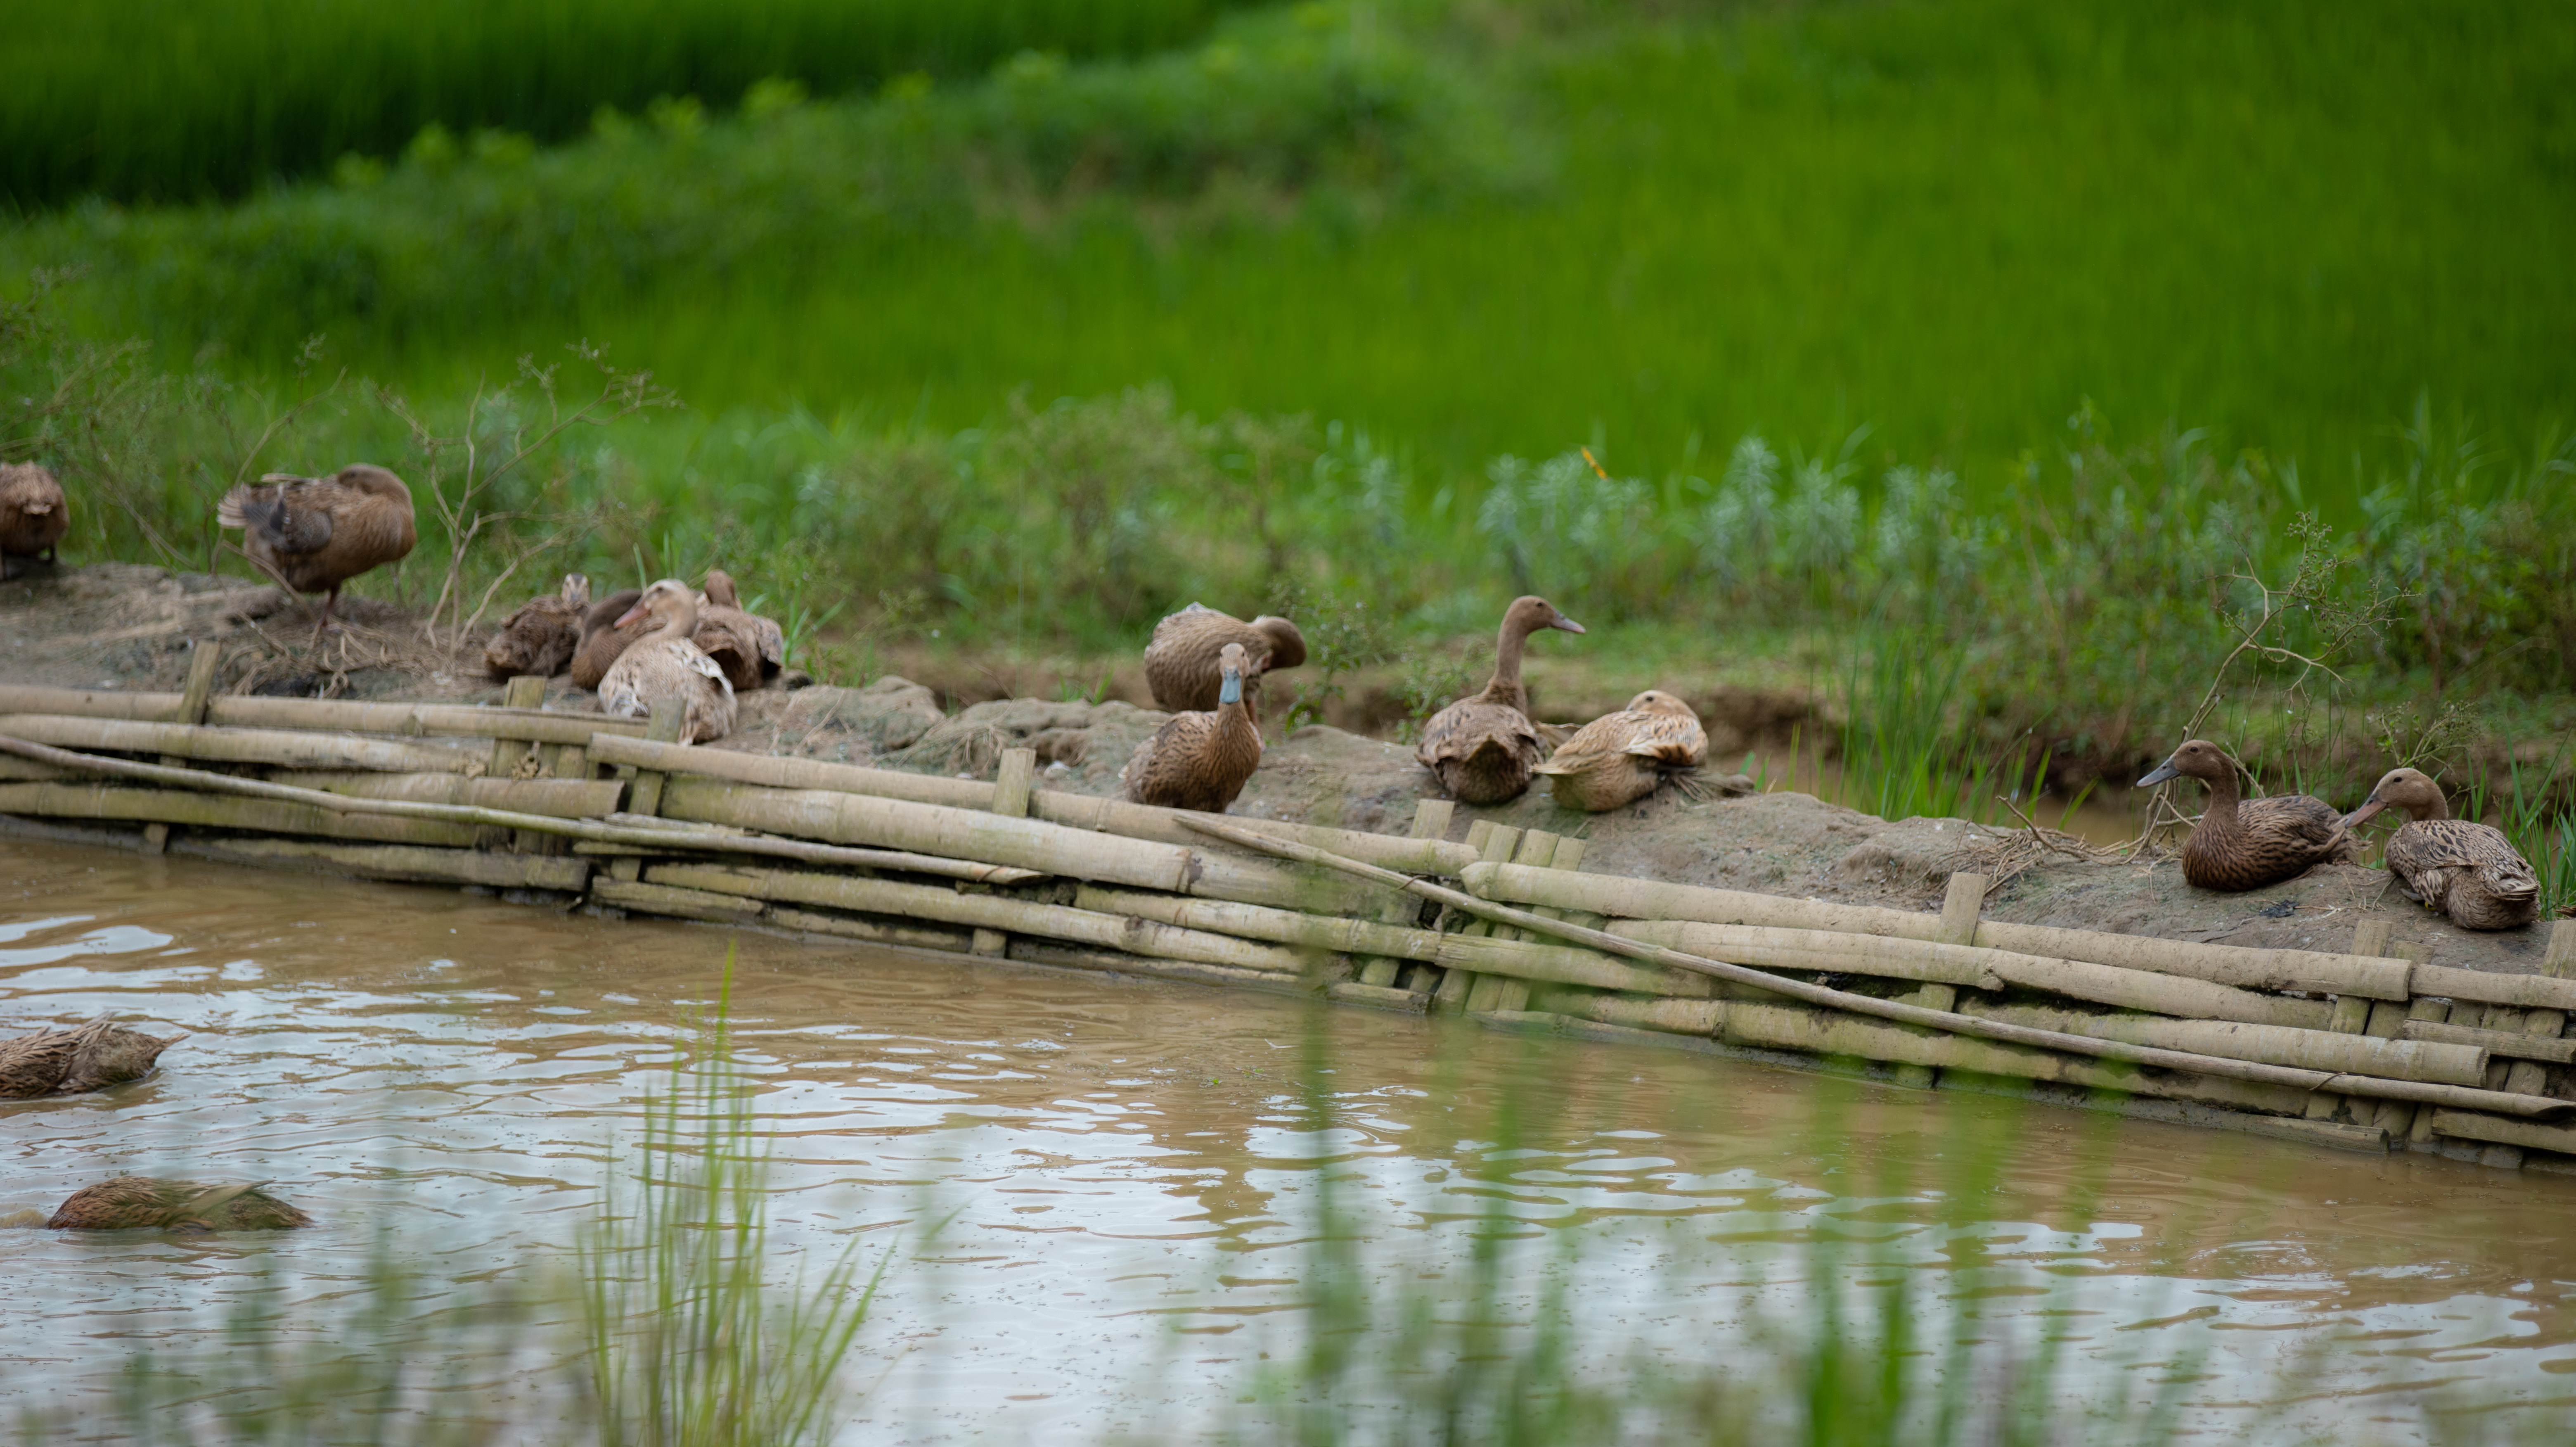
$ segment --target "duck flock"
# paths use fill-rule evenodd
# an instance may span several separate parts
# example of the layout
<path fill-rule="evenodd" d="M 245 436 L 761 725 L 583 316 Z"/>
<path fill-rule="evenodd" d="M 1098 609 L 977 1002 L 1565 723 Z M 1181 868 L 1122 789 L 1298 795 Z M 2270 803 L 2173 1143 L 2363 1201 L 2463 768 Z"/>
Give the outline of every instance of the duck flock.
<path fill-rule="evenodd" d="M 2499 829 L 2451 817 L 2440 785 L 2416 768 L 2394 768 L 2348 813 L 2308 794 L 2244 798 L 2242 765 L 2214 742 L 2184 741 L 2140 786 L 2191 778 L 2206 785 L 2209 803 L 2180 852 L 2184 880 L 2201 889 L 2242 892 L 2291 879 L 2320 863 L 2358 863 L 2361 828 L 2390 809 L 2406 817 L 2384 846 L 2385 864 L 2404 894 L 2466 929 L 2503 930 L 2532 924 L 2540 901 L 2536 873 Z M 610 714 L 644 718 L 665 701 L 679 705 L 682 742 L 712 742 L 735 728 L 738 692 L 772 684 L 784 666 L 785 638 L 776 622 L 746 611 L 728 574 L 710 570 L 699 589 L 670 578 L 592 602 L 587 578 L 569 574 L 558 593 L 530 600 L 502 624 L 485 651 L 494 678 L 567 674 Z M 1544 598 L 1524 595 L 1505 608 L 1487 686 L 1444 707 L 1425 724 L 1415 755 L 1448 797 L 1479 807 L 1510 803 L 1544 778 L 1560 807 L 1597 813 L 1636 802 L 1703 764 L 1709 742 L 1698 715 L 1675 694 L 1647 689 L 1621 709 L 1576 728 L 1535 722 L 1520 670 L 1531 637 L 1543 631 L 1585 632 Z M 1308 649 L 1293 621 L 1264 615 L 1247 622 L 1195 603 L 1159 622 L 1143 654 L 1149 689 L 1170 717 L 1139 746 L 1119 776 L 1123 795 L 1134 802 L 1222 814 L 1263 762 L 1262 685 L 1266 674 L 1302 665 Z M 384 467 L 356 463 L 324 478 L 275 474 L 229 491 L 217 507 L 220 525 L 243 532 L 242 552 L 282 587 L 325 596 L 315 635 L 327 626 L 345 581 L 408 555 L 417 539 L 409 488 Z M 253 1187 L 219 1187 L 128 1177 L 84 1189 L 44 1222 L 50 1226 L 221 1229 L 301 1226 L 310 1218 Z M 167 1043 L 95 1023 L 0 1044 L 0 1096 L 63 1093 L 140 1073 Z M 60 482 L 41 465 L 0 465 L 0 577 L 16 577 L 32 561 L 51 563 L 71 517 Z"/>

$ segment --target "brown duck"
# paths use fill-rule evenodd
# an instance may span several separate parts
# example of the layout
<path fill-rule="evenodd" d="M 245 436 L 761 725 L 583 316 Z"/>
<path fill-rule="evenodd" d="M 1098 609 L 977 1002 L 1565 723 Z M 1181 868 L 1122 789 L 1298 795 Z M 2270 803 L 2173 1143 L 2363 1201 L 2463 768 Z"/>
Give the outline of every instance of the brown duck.
<path fill-rule="evenodd" d="M 2453 819 L 2438 783 L 2420 771 L 2402 767 L 2384 774 L 2362 805 L 2342 819 L 2347 828 L 2357 829 L 2385 809 L 2399 809 L 2409 818 L 2386 840 L 2385 864 L 2407 896 L 2444 913 L 2460 928 L 2479 930 L 2510 929 L 2532 924 L 2538 913 L 2539 887 L 2536 872 L 2502 831 L 2482 823 Z"/>
<path fill-rule="evenodd" d="M 783 632 L 775 621 L 742 609 L 734 580 L 724 570 L 710 570 L 706 576 L 694 641 L 717 663 L 737 691 L 756 690 L 780 673 L 784 657 Z"/>
<path fill-rule="evenodd" d="M 295 1229 L 313 1224 L 310 1215 L 265 1193 L 264 1183 L 208 1187 L 193 1183 L 126 1175 L 84 1188 L 66 1200 L 46 1223 L 52 1229 L 158 1229 L 187 1231 Z"/>
<path fill-rule="evenodd" d="M 1696 769 L 1705 761 L 1708 739 L 1696 712 L 1678 696 L 1649 689 L 1633 697 L 1624 709 L 1588 723 L 1557 747 L 1533 772 L 1549 780 L 1557 804 L 1594 813 L 1616 808 L 1651 794 L 1664 779 Z"/>
<path fill-rule="evenodd" d="M 1228 643 L 1244 648 L 1247 671 L 1244 681 L 1247 706 L 1259 719 L 1261 678 L 1269 672 L 1298 667 L 1307 659 L 1307 649 L 1300 630 L 1287 618 L 1265 615 L 1246 623 L 1196 603 L 1159 621 L 1144 654 L 1147 682 L 1158 707 L 1170 712 L 1214 710 L 1218 705 L 1222 685 L 1220 655 Z"/>
<path fill-rule="evenodd" d="M 1455 799 L 1478 806 L 1506 802 L 1527 791 L 1536 765 L 1546 756 L 1541 737 L 1527 715 L 1527 695 L 1519 674 L 1528 636 L 1545 627 L 1581 634 L 1585 629 L 1538 596 L 1522 596 L 1507 608 L 1499 631 L 1496 669 L 1484 690 L 1441 709 L 1426 725 L 1415 758 L 1436 775 L 1443 789 Z"/>
<path fill-rule="evenodd" d="M 317 638 L 327 626 L 343 584 L 352 577 L 407 556 L 416 543 L 413 506 L 407 486 L 387 468 L 357 463 L 323 479 L 269 473 L 260 485 L 235 486 L 217 505 L 219 526 L 244 530 L 243 552 L 273 577 L 297 593 L 328 593 L 314 630 Z"/>
<path fill-rule="evenodd" d="M 503 680 L 523 675 L 550 677 L 566 669 L 579 643 L 581 628 L 589 602 L 589 580 L 576 572 L 565 576 L 560 594 L 532 599 L 510 615 L 486 648 L 486 667 L 492 677 Z"/>
<path fill-rule="evenodd" d="M 2229 892 L 2251 890 L 2296 877 L 2318 863 L 2358 863 L 2358 844 L 2333 806 L 2309 795 L 2291 795 L 2242 800 L 2237 776 L 2242 766 L 2222 749 L 2204 740 L 2187 740 L 2166 761 L 2137 782 L 2142 788 L 2182 776 L 2203 780 L 2210 792 L 2209 806 L 2183 847 L 2181 861 L 2185 881 L 2198 887 Z"/>
<path fill-rule="evenodd" d="M 1246 676 L 1251 667 L 1244 645 L 1229 642 L 1219 652 L 1220 686 L 1216 709 L 1176 713 L 1137 749 L 1120 775 L 1125 797 L 1134 802 L 1223 814 L 1258 767 L 1264 750 L 1259 729 L 1245 701 Z"/>
<path fill-rule="evenodd" d="M 69 505 L 57 477 L 39 464 L 0 465 L 0 578 L 17 577 L 29 561 L 39 559 L 51 565 L 56 559 L 56 545 L 68 533 Z"/>
<path fill-rule="evenodd" d="M 681 742 L 709 742 L 733 731 L 737 706 L 734 690 L 721 669 L 691 638 L 698 624 L 695 594 L 676 579 L 664 579 L 648 587 L 631 610 L 617 621 L 620 626 L 648 616 L 661 626 L 624 649 L 601 680 L 599 694 L 603 713 L 647 718 L 658 701 L 678 700 L 684 708 Z"/>
<path fill-rule="evenodd" d="M 656 625 L 648 616 L 622 626 L 616 621 L 630 613 L 643 595 L 639 589 L 624 589 L 594 605 L 583 615 L 578 643 L 569 666 L 569 678 L 576 687 L 595 692 L 611 666 L 632 642 L 652 631 Z"/>
<path fill-rule="evenodd" d="M 0 1098 L 24 1098 L 85 1093 L 149 1074 L 161 1053 L 185 1035 L 160 1038 L 117 1026 L 102 1017 L 72 1029 L 46 1029 L 0 1043 Z"/>

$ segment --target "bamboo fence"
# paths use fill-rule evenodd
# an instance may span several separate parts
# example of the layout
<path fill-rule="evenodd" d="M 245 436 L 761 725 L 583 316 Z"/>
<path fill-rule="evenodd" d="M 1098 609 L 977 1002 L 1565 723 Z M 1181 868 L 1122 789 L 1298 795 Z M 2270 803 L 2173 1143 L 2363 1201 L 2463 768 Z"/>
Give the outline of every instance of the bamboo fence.
<path fill-rule="evenodd" d="M 1034 755 L 1011 749 L 991 783 L 677 745 L 675 715 L 640 721 L 545 709 L 524 679 L 502 707 L 210 697 L 211 645 L 181 695 L 0 687 L 0 823 L 20 834 L 177 852 L 246 865 L 508 891 L 515 897 L 1024 964 L 1298 994 L 1403 1011 L 1461 1014 L 1491 1026 L 1856 1071 L 1903 1086 L 1980 1089 L 2351 1149 L 2423 1148 L 2500 1166 L 2576 1164 L 2576 924 L 2556 924 L 2539 971 L 2525 976 L 2433 967 L 2376 921 L 2358 927 L 2349 950 L 2246 949 L 1983 920 L 1983 880 L 1957 875 L 1939 914 L 1867 908 L 1584 872 L 1584 841 L 1477 820 L 1453 843 L 1451 805 L 1425 801 L 1405 836 L 1171 811 L 1035 788 Z"/>

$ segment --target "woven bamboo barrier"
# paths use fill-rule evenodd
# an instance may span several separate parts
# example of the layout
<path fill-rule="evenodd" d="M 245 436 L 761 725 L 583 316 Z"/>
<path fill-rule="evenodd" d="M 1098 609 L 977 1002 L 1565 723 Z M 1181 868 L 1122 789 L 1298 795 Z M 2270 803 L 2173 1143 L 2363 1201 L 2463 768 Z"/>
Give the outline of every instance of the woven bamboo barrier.
<path fill-rule="evenodd" d="M 476 758 L 466 750 L 379 739 L 364 739 L 286 730 L 242 729 L 52 715 L 18 714 L 0 716 L 0 734 L 64 748 L 153 754 L 188 760 L 281 766 L 291 768 L 377 771 L 391 773 L 462 773 Z"/>
<path fill-rule="evenodd" d="M 437 819 L 405 818 L 373 813 L 341 812 L 308 804 L 162 789 L 79 782 L 0 784 L 0 813 L 114 822 L 175 824 L 246 832 L 457 847 L 473 845 L 474 828 Z"/>
<path fill-rule="evenodd" d="M 1918 913 L 1795 899 L 1647 880 L 1480 864 L 1461 871 L 1468 891 L 1485 898 L 1588 912 L 1619 919 L 1679 921 L 1793 928 L 1929 940 L 1938 939 L 1941 918 Z M 1975 931 L 1974 944 L 2013 952 L 2179 975 L 2214 983 L 2263 990 L 2298 990 L 2402 1001 L 2410 997 L 2408 962 L 2319 952 L 2240 948 L 1985 921 Z M 2576 982 L 2565 983 L 2569 1007 L 2576 1007 Z"/>

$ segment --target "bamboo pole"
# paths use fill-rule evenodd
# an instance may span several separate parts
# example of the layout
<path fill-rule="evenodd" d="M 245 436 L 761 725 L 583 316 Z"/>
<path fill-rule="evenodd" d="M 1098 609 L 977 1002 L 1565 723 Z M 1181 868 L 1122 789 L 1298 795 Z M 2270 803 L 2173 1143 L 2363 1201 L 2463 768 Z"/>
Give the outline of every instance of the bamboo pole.
<path fill-rule="evenodd" d="M 0 813 L 83 819 L 172 824 L 262 833 L 459 847 L 473 844 L 474 829 L 435 819 L 385 817 L 375 813 L 343 812 L 302 803 L 175 790 L 122 787 L 108 784 L 63 782 L 0 785 Z"/>
<path fill-rule="evenodd" d="M 195 837 L 176 840 L 172 851 L 217 861 L 271 867 L 294 864 L 371 879 L 580 893 L 589 881 L 589 862 L 570 858 L 497 854 L 469 849 L 389 845 L 332 844 L 264 837 Z"/>
<path fill-rule="evenodd" d="M 1305 985 L 1297 978 L 1279 973 L 1128 954 L 1112 950 L 1063 945 L 1042 940 L 1012 938 L 1007 958 L 1018 963 L 1277 993 L 1306 995 Z"/>
<path fill-rule="evenodd" d="M 2163 1068 L 2282 1085 L 2303 1090 L 2329 1088 L 2346 1093 L 2455 1104 L 2470 1103 L 2517 1116 L 2554 1117 L 2576 1110 L 2576 1102 L 2415 1081 L 2388 1080 L 2223 1058 L 2021 1026 L 1855 994 L 1626 939 L 1494 903 L 1420 880 L 1404 878 L 1294 842 L 1264 838 L 1211 819 L 1192 823 L 1200 830 L 1284 857 L 1333 868 L 1410 891 L 1496 921 L 1533 929 L 1608 952 L 1761 988 L 1806 1003 L 1988 1039 Z"/>
<path fill-rule="evenodd" d="M 354 771 L 292 770 L 293 785 L 356 798 L 463 805 L 564 818 L 602 818 L 616 811 L 624 789 L 615 781 L 582 781 L 540 778 L 472 777 L 454 773 L 379 773 Z M 272 772 L 270 782 L 283 782 Z"/>
<path fill-rule="evenodd" d="M 162 755 L 164 763 L 180 760 L 403 773 L 463 773 L 475 760 L 462 750 L 384 740 L 356 739 L 279 730 L 238 729 L 53 715 L 0 715 L 0 734 L 60 747 Z"/>
<path fill-rule="evenodd" d="M 593 880 L 590 893 L 594 903 L 635 912 L 714 923 L 757 924 L 763 921 L 765 907 L 762 902 L 721 893 L 671 886 L 655 882 L 618 880 L 610 876 Z"/>
<path fill-rule="evenodd" d="M 1593 912 L 1617 918 L 1814 929 L 1933 941 L 1942 928 L 1939 916 L 1594 874 L 1569 874 L 1478 863 L 1460 874 L 1470 891 L 1483 898 Z M 2374 999 L 2406 1000 L 2410 966 L 2403 961 L 2289 950 L 2253 949 L 1985 921 L 1974 936 L 1980 945 L 2041 957 L 2069 959 L 2177 975 L 2245 988 L 2367 995 Z"/>
<path fill-rule="evenodd" d="M 606 762 L 655 767 L 672 773 L 780 789 L 850 794 L 979 812 L 991 812 L 996 784 L 810 760 L 671 746 L 654 747 L 636 738 L 601 738 L 592 755 Z M 1203 849 L 1206 841 L 1189 833 L 1183 821 L 1192 812 L 1056 791 L 1031 789 L 1027 818 L 1068 828 Z M 1272 820 L 1234 819 L 1236 823 L 1260 833 L 1304 841 L 1389 868 L 1426 873 L 1452 874 L 1476 855 L 1436 837 L 1408 838 Z"/>
<path fill-rule="evenodd" d="M 2070 1034 L 2090 1036 L 2226 1058 L 2292 1066 L 2334 1075 L 2353 1074 L 2481 1088 L 2489 1053 L 2481 1046 L 2458 1043 L 2378 1039 L 2371 1036 L 2203 1019 L 2177 1019 L 2140 1015 L 2107 1015 L 2035 1005 L 1986 1004 L 1969 1007 L 1974 1015 Z"/>
<path fill-rule="evenodd" d="M 1028 872 L 976 862 L 893 851 L 837 848 L 801 840 L 704 831 L 648 829 L 473 806 L 369 799 L 195 770 L 99 758 L 0 735 L 0 753 L 56 764 L 78 773 L 138 779 L 206 793 L 133 790 L 115 792 L 174 802 L 153 806 L 117 800 L 116 807 L 147 812 L 69 817 L 160 818 L 175 822 L 201 822 L 188 814 L 148 812 L 151 807 L 184 811 L 195 807 L 186 802 L 226 794 L 325 811 L 330 816 L 391 816 L 367 827 L 392 831 L 397 820 L 473 825 L 527 830 L 602 843 L 637 845 L 659 850 L 700 850 L 919 872 L 989 883 L 1012 883 L 1030 877 Z M 398 832 L 350 836 L 403 839 L 427 843 L 471 842 L 471 834 L 406 835 Z M 246 824 L 229 826 L 283 833 L 335 833 L 331 828 L 291 828 Z M 96 788 L 100 786 L 30 785 L 0 787 L 0 799 L 7 798 L 6 788 Z"/>
<path fill-rule="evenodd" d="M 1296 975 L 1308 967 L 1308 956 L 1297 951 L 1131 917 L 987 894 L 964 894 L 948 888 L 789 871 L 713 865 L 657 865 L 646 872 L 649 882 L 771 901 L 784 901 L 1044 937 L 1145 955 Z"/>
<path fill-rule="evenodd" d="M 2417 964 L 2414 968 L 2414 994 L 2519 1007 L 2537 1007 L 2562 1011 L 2576 1010 L 2576 980 L 2540 975 L 2511 975 Z"/>
<path fill-rule="evenodd" d="M 2404 1022 L 2397 1039 L 2477 1045 L 2495 1055 L 2526 1063 L 2545 1062 L 2564 1064 L 2576 1061 L 2576 1040 L 2550 1038 L 2519 1032 L 2412 1021 Z"/>
<path fill-rule="evenodd" d="M 781 928 L 875 943 L 963 954 L 969 951 L 971 932 L 901 921 L 881 921 L 795 909 L 782 904 L 770 904 L 765 911 L 768 922 Z"/>

